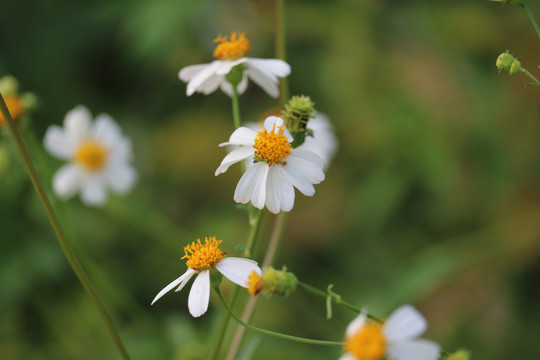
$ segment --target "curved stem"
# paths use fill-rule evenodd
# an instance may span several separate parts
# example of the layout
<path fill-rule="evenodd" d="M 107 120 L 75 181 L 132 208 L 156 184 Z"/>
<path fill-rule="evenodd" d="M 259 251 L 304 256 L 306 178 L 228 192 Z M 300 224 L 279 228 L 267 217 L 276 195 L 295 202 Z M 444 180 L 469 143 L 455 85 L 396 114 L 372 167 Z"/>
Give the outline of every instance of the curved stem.
<path fill-rule="evenodd" d="M 244 322 L 237 316 L 231 310 L 222 296 L 218 286 L 217 285 L 214 289 L 230 315 L 241 325 L 251 330 L 264 334 L 287 340 L 317 345 L 332 346 L 343 346 L 342 342 L 329 341 L 321 340 L 317 340 L 299 337 L 294 336 L 259 328 Z"/>
<path fill-rule="evenodd" d="M 521 68 L 521 71 L 534 81 L 535 82 L 529 85 L 533 85 L 540 86 L 540 81 L 533 75 L 527 70 L 523 68 Z"/>
<path fill-rule="evenodd" d="M 123 359 L 130 359 L 121 339 L 116 330 L 112 321 L 86 273 L 81 265 L 67 240 L 65 233 L 51 204 L 47 196 L 43 185 L 35 168 L 25 144 L 10 114 L 3 97 L 0 92 L 0 110 L 5 120 L 8 129 L 14 141 L 25 166 L 36 193 L 56 236 L 66 258 L 85 290 L 92 300 L 97 310 L 109 332 L 115 344 Z"/>
<path fill-rule="evenodd" d="M 233 119 L 235 129 L 238 129 L 241 125 L 241 121 L 239 107 L 239 99 L 237 85 L 232 85 L 233 89 L 232 105 Z"/>
<path fill-rule="evenodd" d="M 258 210 L 256 214 L 253 219 L 249 219 L 252 224 L 251 228 L 243 255 L 246 257 L 251 258 L 253 253 L 256 240 L 259 232 L 262 216 L 264 212 L 264 208 L 263 210 Z"/>
<path fill-rule="evenodd" d="M 531 21 L 539 37 L 540 37 L 540 28 L 534 16 L 528 7 L 525 2 L 524 2 L 520 4 Z"/>

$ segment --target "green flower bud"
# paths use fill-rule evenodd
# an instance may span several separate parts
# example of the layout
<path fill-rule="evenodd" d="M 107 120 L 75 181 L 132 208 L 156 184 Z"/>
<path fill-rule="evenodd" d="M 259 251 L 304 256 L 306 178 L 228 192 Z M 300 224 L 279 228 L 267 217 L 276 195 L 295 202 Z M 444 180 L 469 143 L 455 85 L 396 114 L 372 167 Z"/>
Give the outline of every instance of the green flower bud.
<path fill-rule="evenodd" d="M 249 282 L 248 291 L 254 296 L 262 291 L 266 295 L 274 294 L 288 296 L 292 294 L 296 290 L 298 283 L 296 276 L 292 273 L 286 271 L 286 266 L 281 270 L 277 270 L 272 267 L 266 268 L 261 276 L 254 272 L 249 276 Z"/>
<path fill-rule="evenodd" d="M 511 75 L 516 73 L 522 70 L 520 62 L 507 50 L 507 51 L 499 55 L 496 61 L 496 65 L 499 71 L 508 71 Z"/>
<path fill-rule="evenodd" d="M 314 118 L 316 111 L 314 106 L 315 104 L 309 96 L 293 96 L 285 106 L 285 108 L 282 113 L 285 123 L 294 140 L 291 145 L 295 148 L 302 144 L 304 142 L 306 134 L 306 129 L 309 119 Z"/>
<path fill-rule="evenodd" d="M 467 350 L 460 350 L 450 355 L 445 359 L 447 360 L 469 360 L 470 358 L 470 352 Z"/>

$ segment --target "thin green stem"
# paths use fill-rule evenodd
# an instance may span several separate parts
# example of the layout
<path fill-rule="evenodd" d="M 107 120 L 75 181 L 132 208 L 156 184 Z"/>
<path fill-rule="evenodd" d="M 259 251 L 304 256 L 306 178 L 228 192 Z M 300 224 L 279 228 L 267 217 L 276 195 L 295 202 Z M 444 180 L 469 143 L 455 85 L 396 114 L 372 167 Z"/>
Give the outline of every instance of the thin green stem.
<path fill-rule="evenodd" d="M 275 256 L 278 247 L 282 239 L 288 213 L 281 212 L 276 219 L 267 250 L 262 264 L 262 268 L 266 268 L 271 265 Z M 227 360 L 233 360 L 238 352 L 241 342 L 245 332 L 245 328 L 239 325 L 236 330 L 227 355 Z M 249 321 L 254 311 L 258 297 L 250 297 L 242 315 L 242 319 L 245 323 Z"/>
<path fill-rule="evenodd" d="M 258 210 L 253 218 L 254 219 L 250 219 L 251 224 L 251 228 L 243 255 L 248 258 L 251 258 L 253 253 L 256 240 L 257 239 L 260 227 L 262 216 L 264 212 L 264 208 L 263 210 Z"/>
<path fill-rule="evenodd" d="M 344 346 L 343 342 L 317 340 L 299 337 L 294 336 L 268 330 L 256 327 L 252 325 L 248 324 L 243 321 L 235 314 L 232 311 L 221 294 L 218 286 L 215 286 L 214 289 L 230 315 L 241 325 L 251 330 L 264 334 L 287 340 L 316 345 L 333 346 Z"/>
<path fill-rule="evenodd" d="M 276 14 L 275 21 L 276 19 L 276 35 L 275 37 L 276 57 L 281 60 L 286 61 L 286 30 L 285 11 L 284 0 L 276 0 L 275 4 L 276 8 L 275 12 Z M 287 101 L 289 97 L 288 77 L 280 78 L 280 103 L 282 108 Z"/>
<path fill-rule="evenodd" d="M 232 85 L 233 89 L 232 104 L 233 120 L 235 129 L 237 129 L 241 126 L 241 122 L 239 106 L 239 99 L 237 85 Z"/>
<path fill-rule="evenodd" d="M 115 344 L 123 359 L 130 359 L 121 339 L 116 330 L 112 321 L 86 273 L 81 265 L 67 240 L 65 233 L 51 204 L 46 194 L 45 190 L 33 163 L 26 146 L 10 114 L 3 97 L 0 92 L 0 110 L 5 120 L 9 132 L 14 140 L 18 151 L 22 159 L 34 188 L 54 232 L 66 258 L 85 290 L 92 300 L 97 310 L 109 332 Z"/>
<path fill-rule="evenodd" d="M 534 16 L 528 7 L 525 2 L 524 2 L 520 4 L 531 21 L 539 37 L 540 37 L 540 28 Z"/>
<path fill-rule="evenodd" d="M 527 70 L 525 68 L 521 68 L 521 71 L 534 81 L 535 82 L 530 85 L 533 85 L 540 86 L 540 81 L 533 75 Z"/>

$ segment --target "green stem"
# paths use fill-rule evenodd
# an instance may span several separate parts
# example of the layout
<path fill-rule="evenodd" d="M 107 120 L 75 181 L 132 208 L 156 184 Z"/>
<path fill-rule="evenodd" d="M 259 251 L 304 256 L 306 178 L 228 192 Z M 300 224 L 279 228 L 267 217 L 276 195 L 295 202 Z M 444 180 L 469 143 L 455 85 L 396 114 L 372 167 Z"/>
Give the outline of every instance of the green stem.
<path fill-rule="evenodd" d="M 525 68 L 521 68 L 521 71 L 534 81 L 534 83 L 529 85 L 533 85 L 540 86 L 540 81 L 533 75 L 527 70 Z"/>
<path fill-rule="evenodd" d="M 112 321 L 86 273 L 79 262 L 68 241 L 56 214 L 53 209 L 27 149 L 21 136 L 10 114 L 3 97 L 0 92 L 0 110 L 5 120 L 8 129 L 16 145 L 18 151 L 22 159 L 34 188 L 66 258 L 87 293 L 93 301 L 115 344 L 123 359 L 130 359 L 130 358 L 116 330 Z"/>
<path fill-rule="evenodd" d="M 363 310 L 341 299 L 341 297 L 337 295 L 327 292 L 323 291 L 300 281 L 299 280 L 298 285 L 305 290 L 313 294 L 320 296 L 324 298 L 328 298 L 330 297 L 335 304 L 340 305 L 354 312 L 359 313 Z M 367 313 L 367 317 L 378 322 L 383 322 L 378 318 Z"/>
<path fill-rule="evenodd" d="M 251 224 L 251 228 L 243 255 L 248 258 L 251 258 L 253 253 L 256 240 L 258 236 L 261 220 L 264 212 L 264 208 L 263 210 L 258 210 L 255 216 L 250 220 Z"/>
<path fill-rule="evenodd" d="M 238 129 L 241 125 L 241 121 L 239 107 L 239 99 L 237 85 L 232 85 L 233 89 L 232 105 L 233 119 L 235 129 Z"/>
<path fill-rule="evenodd" d="M 276 0 L 275 4 L 276 8 L 275 13 L 276 11 L 276 34 L 275 39 L 276 53 L 276 57 L 281 60 L 286 61 L 286 32 L 285 11 L 284 0 Z M 280 103 L 282 107 L 283 107 L 289 97 L 288 77 L 280 78 Z"/>
<path fill-rule="evenodd" d="M 317 345 L 332 346 L 342 346 L 345 344 L 341 342 L 331 341 L 317 340 L 305 338 L 298 337 L 268 330 L 256 327 L 252 325 L 248 324 L 244 322 L 235 314 L 231 310 L 222 296 L 218 286 L 215 286 L 214 289 L 230 315 L 241 325 L 251 330 L 264 334 L 287 340 Z"/>
<path fill-rule="evenodd" d="M 534 16 L 528 7 L 525 2 L 524 2 L 520 4 L 531 21 L 539 37 L 540 37 L 540 28 Z"/>

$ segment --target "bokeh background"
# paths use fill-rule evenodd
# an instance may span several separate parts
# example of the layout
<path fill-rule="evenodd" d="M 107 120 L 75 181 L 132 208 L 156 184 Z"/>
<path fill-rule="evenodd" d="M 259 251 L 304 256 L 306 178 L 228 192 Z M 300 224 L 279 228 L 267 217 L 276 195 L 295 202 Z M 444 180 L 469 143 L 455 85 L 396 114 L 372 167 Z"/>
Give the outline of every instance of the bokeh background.
<path fill-rule="evenodd" d="M 498 74 L 494 64 L 498 54 L 509 48 L 531 72 L 538 74 L 540 40 L 522 9 L 486 1 L 302 0 L 286 2 L 288 60 L 293 70 L 289 80 L 292 94 L 308 94 L 331 119 L 340 142 L 338 152 L 314 198 L 297 196 L 275 264 L 285 265 L 304 281 L 325 290 L 329 283 L 346 299 L 383 317 L 404 302 L 416 305 L 429 321 L 427 337 L 438 341 L 445 350 L 470 349 L 474 359 L 540 359 L 540 303 L 540 93 L 538 87 L 524 87 L 528 80 L 524 75 Z M 158 291 L 185 270 L 182 247 L 199 237 L 217 235 L 232 256 L 249 231 L 244 211 L 236 209 L 231 197 L 241 172 L 238 165 L 216 179 L 213 174 L 225 153 L 216 145 L 226 140 L 233 130 L 230 101 L 222 92 L 188 97 L 176 72 L 186 65 L 210 62 L 216 35 L 244 30 L 252 43 L 251 57 L 274 57 L 274 3 L 261 0 L 130 0 L 79 2 L 64 0 L 1 0 L 0 31 L 0 75 L 11 74 L 20 80 L 21 90 L 36 93 L 40 104 L 20 127 L 48 190 L 53 172 L 62 164 L 42 150 L 42 137 L 49 124 L 61 124 L 66 112 L 82 103 L 94 113 L 109 112 L 133 140 L 139 183 L 125 199 L 112 196 L 104 209 L 85 208 L 78 198 L 60 203 L 50 194 L 71 240 L 114 319 L 133 359 L 205 359 L 224 309 L 213 295 L 208 313 L 197 320 L 187 312 L 187 291 L 168 295 L 150 308 L 150 302 Z M 0 359 L 119 359 L 98 315 L 67 263 L 41 209 L 8 135 L 2 130 L 0 150 Z M 262 298 L 252 324 L 305 337 L 340 340 L 354 314 L 336 306 L 333 320 L 325 320 L 325 302 L 300 290 L 289 298 Z M 338 359 L 341 350 L 288 342 L 248 332 L 242 359 Z M 239 100 L 244 121 L 257 121 L 279 104 L 253 84 Z M 264 218 L 257 256 L 260 260 L 276 216 L 269 214 Z M 530 1 L 531 10 L 540 17 L 540 4 Z M 225 294 L 233 288 L 224 281 Z"/>

